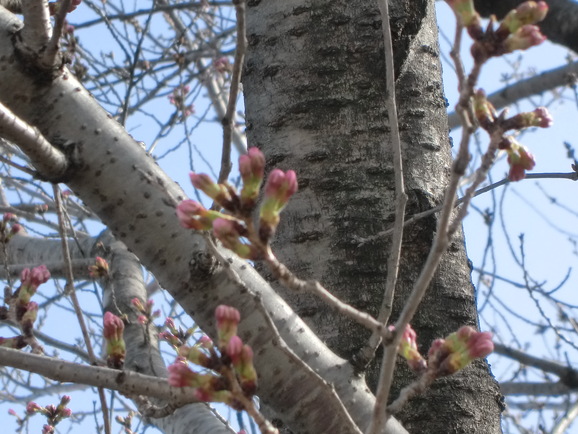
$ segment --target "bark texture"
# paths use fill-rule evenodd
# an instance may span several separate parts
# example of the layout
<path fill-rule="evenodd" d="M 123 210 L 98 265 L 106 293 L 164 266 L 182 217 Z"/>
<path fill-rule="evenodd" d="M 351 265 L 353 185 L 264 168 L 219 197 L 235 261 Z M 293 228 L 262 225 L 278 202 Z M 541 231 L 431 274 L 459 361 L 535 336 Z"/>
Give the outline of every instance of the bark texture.
<path fill-rule="evenodd" d="M 337 296 L 361 309 L 376 315 L 384 291 L 389 240 L 384 239 L 360 245 L 359 241 L 387 228 L 392 224 L 394 211 L 393 170 L 390 153 L 382 154 L 381 143 L 388 140 L 382 36 L 379 12 L 373 1 L 261 1 L 248 1 L 249 50 L 244 78 L 249 143 L 264 149 L 269 165 L 297 171 L 300 189 L 284 213 L 274 246 L 275 253 L 300 277 L 318 279 Z M 402 136 L 409 215 L 439 204 L 451 161 L 439 62 L 439 53 L 432 1 L 390 1 L 394 42 L 398 108 Z M 459 375 L 439 381 L 424 395 L 414 399 L 401 416 L 410 433 L 500 433 L 500 393 L 485 363 L 478 363 Z M 422 348 L 425 352 L 433 339 L 444 336 L 463 325 L 477 323 L 475 296 L 461 233 L 451 246 L 413 324 L 418 331 Z M 350 361 L 365 342 L 369 334 L 353 322 L 336 314 L 312 296 L 291 294 L 282 288 L 276 288 L 294 309 L 336 353 Z M 409 293 L 430 248 L 436 224 L 434 217 L 411 226 L 406 233 L 395 308 L 398 312 Z M 394 395 L 412 378 L 403 367 L 398 374 Z M 369 383 L 374 385 L 376 370 L 374 365 L 368 372 Z"/>
<path fill-rule="evenodd" d="M 62 179 L 105 223 L 117 239 L 123 242 L 156 277 L 160 283 L 206 332 L 214 335 L 214 309 L 219 304 L 232 305 L 240 310 L 242 318 L 238 334 L 255 350 L 255 363 L 259 376 L 260 386 L 258 392 L 262 399 L 272 406 L 296 432 L 319 432 L 353 433 L 353 423 L 364 426 L 370 416 L 374 398 L 362 381 L 354 376 L 352 367 L 329 350 L 288 306 L 252 268 L 229 252 L 211 248 L 203 236 L 180 227 L 174 209 L 178 201 L 184 198 L 183 192 L 156 164 L 116 121 L 100 107 L 76 79 L 64 68 L 49 74 L 34 67 L 34 56 L 23 59 L 13 45 L 23 24 L 0 7 L 0 101 L 26 122 L 34 126 L 54 145 L 69 157 L 68 171 Z M 392 418 L 385 431 L 390 434 L 407 432 Z"/>

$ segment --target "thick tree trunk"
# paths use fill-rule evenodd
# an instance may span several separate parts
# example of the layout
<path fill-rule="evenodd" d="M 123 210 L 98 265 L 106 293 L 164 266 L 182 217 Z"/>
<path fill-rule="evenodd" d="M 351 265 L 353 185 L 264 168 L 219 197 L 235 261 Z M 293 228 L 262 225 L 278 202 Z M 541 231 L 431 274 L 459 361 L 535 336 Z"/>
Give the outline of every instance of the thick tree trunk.
<path fill-rule="evenodd" d="M 391 227 L 394 213 L 394 182 L 390 151 L 382 155 L 381 142 L 388 142 L 389 129 L 385 101 L 384 61 L 380 17 L 375 2 L 348 0 L 322 0 L 314 2 L 279 0 L 248 2 L 248 40 L 250 45 L 244 78 L 249 143 L 263 149 L 270 165 L 297 170 L 300 190 L 284 213 L 274 246 L 275 253 L 300 277 L 318 279 L 337 296 L 361 309 L 377 314 L 384 290 L 389 239 L 382 239 L 361 245 L 358 241 Z M 450 151 L 440 69 L 436 27 L 432 2 L 415 0 L 390 1 L 394 38 L 398 109 L 401 128 L 406 188 L 410 199 L 408 213 L 420 212 L 438 204 L 442 197 L 450 163 Z M 500 393 L 485 364 L 480 362 L 458 375 L 439 381 L 425 395 L 414 398 L 401 417 L 411 433 L 500 433 Z M 426 351 L 433 339 L 444 336 L 465 324 L 477 324 L 475 296 L 461 234 L 451 246 L 413 324 L 418 331 L 422 351 Z M 294 295 L 278 287 L 281 294 L 334 351 L 350 361 L 366 342 L 368 335 L 360 326 L 334 312 L 320 301 L 309 295 Z M 407 296 L 430 248 L 436 222 L 433 216 L 407 228 L 395 307 L 398 312 Z M 398 371 L 394 395 L 413 377 L 403 368 Z M 374 385 L 376 370 L 374 366 L 368 373 L 369 383 Z"/>
<path fill-rule="evenodd" d="M 174 183 L 112 117 L 103 110 L 75 78 L 64 68 L 54 72 L 54 76 L 36 68 L 31 59 L 25 60 L 13 45 L 23 24 L 0 6 L 0 101 L 27 123 L 36 127 L 44 137 L 66 155 L 69 165 L 63 181 L 101 218 L 118 240 L 122 241 L 156 277 L 160 283 L 206 332 L 215 335 L 214 310 L 218 304 L 233 305 L 241 311 L 242 320 L 238 330 L 241 338 L 253 347 L 260 384 L 258 391 L 260 397 L 282 415 L 284 421 L 297 432 L 325 433 L 354 433 L 354 424 L 363 427 L 367 424 L 375 400 L 359 378 L 354 376 L 352 367 L 329 350 L 256 272 L 246 263 L 229 252 L 210 247 L 206 237 L 180 227 L 173 208 L 184 195 L 179 186 Z M 392 418 L 385 432 L 390 434 L 407 432 Z"/>

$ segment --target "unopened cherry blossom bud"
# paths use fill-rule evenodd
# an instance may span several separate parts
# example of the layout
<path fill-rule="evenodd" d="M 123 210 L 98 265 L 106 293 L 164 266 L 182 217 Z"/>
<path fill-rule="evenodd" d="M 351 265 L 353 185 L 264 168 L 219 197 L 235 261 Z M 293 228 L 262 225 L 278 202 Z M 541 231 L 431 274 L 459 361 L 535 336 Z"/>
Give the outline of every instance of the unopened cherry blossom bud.
<path fill-rule="evenodd" d="M 47 282 L 50 277 L 50 273 L 45 265 L 39 265 L 41 266 L 34 267 L 31 271 L 31 285 L 35 286 L 39 286 L 44 283 Z"/>
<path fill-rule="evenodd" d="M 264 175 L 265 159 L 261 151 L 255 147 L 248 148 L 248 153 L 240 156 L 239 161 L 239 169 L 243 183 L 243 187 L 241 191 L 241 207 L 248 212 L 254 207 Z"/>
<path fill-rule="evenodd" d="M 220 205 L 224 208 L 230 211 L 236 211 L 239 199 L 233 196 L 235 190 L 223 184 L 219 184 L 214 182 L 208 174 L 198 174 L 191 172 L 189 176 L 194 187 L 202 191 Z"/>
<path fill-rule="evenodd" d="M 491 333 L 487 332 L 478 332 L 470 326 L 464 326 L 457 331 L 451 334 L 445 339 L 439 339 L 433 342 L 429 352 L 429 367 L 437 377 L 448 375 L 452 374 L 464 368 L 476 358 L 481 358 L 485 357 L 492 352 L 494 347 Z"/>
<path fill-rule="evenodd" d="M 93 279 L 97 279 L 107 277 L 109 274 L 109 267 L 108 263 L 104 258 L 97 256 L 94 264 L 89 266 L 89 274 Z"/>
<path fill-rule="evenodd" d="M 203 335 L 198 341 L 201 347 L 208 349 L 209 349 L 213 347 L 213 342 L 211 338 L 206 335 Z"/>
<path fill-rule="evenodd" d="M 192 200 L 184 200 L 177 205 L 176 212 L 177 216 L 181 225 L 186 228 L 198 230 L 211 230 L 214 221 L 218 218 L 232 219 L 232 217 L 213 210 L 208 210 L 199 203 Z"/>
<path fill-rule="evenodd" d="M 516 130 L 520 130 L 525 128 L 534 127 L 547 128 L 553 125 L 553 118 L 545 107 L 539 107 L 530 112 L 524 112 L 516 115 L 511 118 L 505 120 L 502 126 L 507 130 L 513 129 Z"/>
<path fill-rule="evenodd" d="M 408 324 L 405 329 L 398 347 L 398 354 L 407 360 L 408 365 L 415 373 L 420 373 L 426 370 L 427 365 L 424 359 L 419 352 L 417 346 L 417 335 L 414 329 Z M 394 326 L 390 326 L 390 330 L 394 330 Z"/>
<path fill-rule="evenodd" d="M 530 153 L 526 147 L 516 142 L 507 149 L 508 156 L 507 160 L 510 166 L 509 179 L 512 181 L 518 181 L 524 179 L 526 170 L 532 170 L 535 166 L 535 161 L 534 156 Z"/>
<path fill-rule="evenodd" d="M 230 219 L 218 218 L 213 223 L 213 233 L 216 238 L 220 240 L 224 247 L 232 251 L 242 258 L 249 259 L 258 259 L 258 254 L 257 250 L 254 246 L 245 243 L 241 241 L 241 237 L 246 236 L 246 229 L 239 221 Z"/>
<path fill-rule="evenodd" d="M 489 129 L 494 122 L 497 116 L 494 106 L 487 100 L 485 92 L 481 88 L 474 93 L 473 99 L 473 105 L 474 113 L 481 127 L 485 129 Z"/>
<path fill-rule="evenodd" d="M 253 352 L 250 346 L 244 345 L 237 357 L 233 358 L 233 366 L 239 377 L 240 384 L 245 394 L 251 396 L 256 392 L 257 386 L 257 374 L 253 362 Z"/>
<path fill-rule="evenodd" d="M 224 353 L 231 358 L 234 364 L 241 355 L 243 348 L 243 343 L 240 337 L 235 335 L 230 338 L 225 349 Z"/>
<path fill-rule="evenodd" d="M 473 0 L 445 0 L 453 10 L 456 17 L 460 24 L 467 28 L 468 32 L 473 39 L 477 39 L 482 35 L 483 31 L 481 25 L 481 19 L 479 14 L 475 10 Z"/>
<path fill-rule="evenodd" d="M 217 323 L 217 328 L 219 344 L 219 348 L 225 349 L 231 338 L 237 334 L 237 328 L 240 321 L 240 314 L 238 310 L 230 306 L 220 305 L 215 309 L 215 315 Z"/>
<path fill-rule="evenodd" d="M 540 44 L 547 39 L 540 31 L 539 27 L 527 24 L 523 26 L 505 40 L 504 45 L 505 52 L 508 53 L 517 50 L 524 50 Z"/>
<path fill-rule="evenodd" d="M 202 351 L 197 347 L 193 347 L 181 346 L 178 351 L 178 355 L 185 358 L 189 361 L 196 365 L 211 369 L 214 364 L 209 356 Z"/>
<path fill-rule="evenodd" d="M 21 278 L 21 286 L 17 293 L 21 303 L 27 303 L 40 285 L 46 282 L 50 278 L 50 274 L 45 265 L 41 265 L 32 269 L 32 270 L 27 268 L 22 270 L 20 278 Z"/>
<path fill-rule="evenodd" d="M 32 401 L 28 403 L 26 407 L 26 413 L 29 415 L 39 412 L 43 410 L 43 407 Z"/>
<path fill-rule="evenodd" d="M 537 2 L 535 1 L 527 1 L 518 6 L 516 9 L 510 11 L 502 21 L 496 33 L 501 36 L 507 36 L 508 34 L 512 34 L 519 30 L 521 27 L 525 25 L 538 23 L 544 19 L 548 11 L 548 6 L 546 2 L 542 1 Z"/>
<path fill-rule="evenodd" d="M 289 199 L 297 191 L 298 186 L 295 172 L 291 170 L 284 172 L 278 169 L 274 169 L 269 175 L 265 188 L 265 196 L 260 211 L 259 236 L 264 242 L 268 241 L 275 231 L 280 219 L 279 214 L 287 204 Z"/>
<path fill-rule="evenodd" d="M 171 386 L 176 387 L 196 387 L 197 385 L 196 378 L 198 374 L 191 370 L 185 362 L 181 361 L 176 361 L 176 362 L 168 366 L 168 382 Z"/>
<path fill-rule="evenodd" d="M 110 312 L 106 312 L 103 319 L 104 326 L 103 329 L 103 336 L 106 342 L 107 363 L 109 367 L 119 369 L 123 366 L 126 350 L 125 343 L 123 338 L 124 324 L 120 318 Z"/>

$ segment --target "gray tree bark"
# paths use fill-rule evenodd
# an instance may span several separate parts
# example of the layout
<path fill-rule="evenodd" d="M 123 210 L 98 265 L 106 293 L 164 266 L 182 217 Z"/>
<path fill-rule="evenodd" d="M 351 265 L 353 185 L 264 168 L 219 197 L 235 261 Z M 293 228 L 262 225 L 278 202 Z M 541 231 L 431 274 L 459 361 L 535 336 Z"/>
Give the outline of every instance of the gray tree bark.
<path fill-rule="evenodd" d="M 301 277 L 318 279 L 338 297 L 376 316 L 385 287 L 389 238 L 360 245 L 360 240 L 391 227 L 394 216 L 394 184 L 390 150 L 384 156 L 380 150 L 389 133 L 385 100 L 386 95 L 380 16 L 374 1 L 310 1 L 248 1 L 249 46 L 244 81 L 249 143 L 263 149 L 271 166 L 296 169 L 300 188 L 285 212 L 274 244 L 275 253 Z M 436 26 L 432 1 L 391 1 L 398 107 L 410 215 L 440 204 L 451 158 L 439 60 Z M 486 364 L 480 361 L 460 374 L 436 382 L 427 393 L 412 400 L 400 417 L 411 433 L 500 433 L 501 396 Z M 426 351 L 433 339 L 449 334 L 464 324 L 477 325 L 475 297 L 461 233 L 451 246 L 413 324 L 419 334 L 421 350 Z M 368 338 L 368 333 L 352 321 L 333 312 L 324 303 L 308 295 L 295 295 L 275 286 L 292 307 L 334 351 L 351 362 Z M 435 216 L 407 228 L 394 309 L 399 312 L 430 248 L 436 224 Z M 413 378 L 403 366 L 398 371 L 394 395 Z M 374 385 L 377 369 L 374 364 L 367 373 L 369 384 Z"/>

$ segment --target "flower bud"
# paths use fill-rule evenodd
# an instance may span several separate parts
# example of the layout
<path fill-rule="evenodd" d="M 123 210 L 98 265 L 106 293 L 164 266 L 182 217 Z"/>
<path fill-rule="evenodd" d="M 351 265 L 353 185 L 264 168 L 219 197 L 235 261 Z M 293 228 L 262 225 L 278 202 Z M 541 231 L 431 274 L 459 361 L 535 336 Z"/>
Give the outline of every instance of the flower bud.
<path fill-rule="evenodd" d="M 107 261 L 101 257 L 97 256 L 94 264 L 88 267 L 89 271 L 89 275 L 94 279 L 103 278 L 109 276 L 109 266 Z"/>
<path fill-rule="evenodd" d="M 240 321 L 240 314 L 238 310 L 232 307 L 224 305 L 219 305 L 215 311 L 215 315 L 217 323 L 218 340 L 220 349 L 226 348 L 231 338 L 237 334 L 237 328 Z"/>
<path fill-rule="evenodd" d="M 500 26 L 496 32 L 499 35 L 504 35 L 504 37 L 508 35 L 516 32 L 525 25 L 538 23 L 544 19 L 548 11 L 548 6 L 546 2 L 542 1 L 537 2 L 533 1 L 527 1 L 518 6 L 516 9 L 510 11 L 502 21 Z"/>
<path fill-rule="evenodd" d="M 254 206 L 259 193 L 259 189 L 264 176 L 265 159 L 261 151 L 255 147 L 250 147 L 248 153 L 240 156 L 239 161 L 239 169 L 243 183 L 243 187 L 241 191 L 241 209 L 250 212 Z"/>
<path fill-rule="evenodd" d="M 190 173 L 190 178 L 194 187 L 202 191 L 224 208 L 230 211 L 236 211 L 238 202 L 238 198 L 233 197 L 234 190 L 222 184 L 217 184 L 211 179 L 209 175 L 203 174 Z"/>
<path fill-rule="evenodd" d="M 176 212 L 177 216 L 181 225 L 186 228 L 198 230 L 210 230 L 215 219 L 220 218 L 232 218 L 216 211 L 208 210 L 199 203 L 192 200 L 184 200 L 177 205 Z"/>
<path fill-rule="evenodd" d="M 451 334 L 445 339 L 439 339 L 433 342 L 429 352 L 429 367 L 434 370 L 435 375 L 438 377 L 452 374 L 464 368 L 476 358 L 481 358 L 485 357 L 492 352 L 494 347 L 491 333 L 487 332 L 478 332 L 470 326 L 463 326 L 458 331 Z"/>
<path fill-rule="evenodd" d="M 269 175 L 265 189 L 265 195 L 263 203 L 260 210 L 260 222 L 259 235 L 262 241 L 267 242 L 275 231 L 280 219 L 279 214 L 286 205 L 289 199 L 297 190 L 298 186 L 295 172 L 291 170 L 284 172 L 278 169 L 274 169 Z"/>
<path fill-rule="evenodd" d="M 539 30 L 538 26 L 528 24 L 523 26 L 507 38 L 504 42 L 504 49 L 506 53 L 512 52 L 516 50 L 525 50 L 531 47 L 541 44 L 547 38 Z"/>
<path fill-rule="evenodd" d="M 103 329 L 103 336 L 106 342 L 107 363 L 109 367 L 117 369 L 121 368 L 124 362 L 126 349 L 123 337 L 124 325 L 123 321 L 118 317 L 110 312 L 107 311 L 104 316 L 103 321 L 104 326 Z"/>
<path fill-rule="evenodd" d="M 220 240 L 224 247 L 231 250 L 239 256 L 246 259 L 258 259 L 258 252 L 252 245 L 242 242 L 240 238 L 246 235 L 246 228 L 237 220 L 221 218 L 217 218 L 213 223 L 213 233 L 216 238 Z"/>

